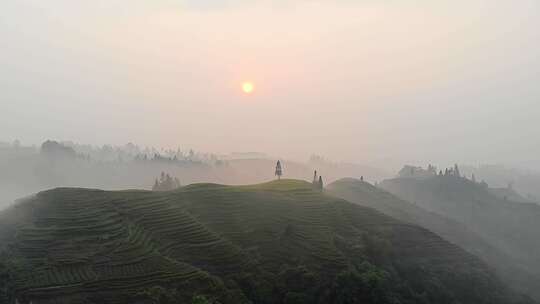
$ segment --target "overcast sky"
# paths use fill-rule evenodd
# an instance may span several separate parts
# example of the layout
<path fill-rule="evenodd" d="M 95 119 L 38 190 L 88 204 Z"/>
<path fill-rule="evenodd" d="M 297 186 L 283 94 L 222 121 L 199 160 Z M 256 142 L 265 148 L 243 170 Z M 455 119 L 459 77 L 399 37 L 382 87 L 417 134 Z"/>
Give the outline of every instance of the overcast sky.
<path fill-rule="evenodd" d="M 312 152 L 337 160 L 358 161 L 439 162 L 481 163 L 494 162 L 540 167 L 540 2 L 527 0 L 509 1 L 456 0 L 450 1 L 397 0 L 393 1 L 244 1 L 104 0 L 84 1 L 62 0 L 2 0 L 0 4 L 0 141 L 20 140 L 24 144 L 37 144 L 49 138 L 101 145 L 135 143 L 160 147 L 182 147 L 211 152 L 258 151 L 295 159 L 306 159 Z M 248 96 L 241 91 L 242 81 L 253 81 L 256 90 Z"/>

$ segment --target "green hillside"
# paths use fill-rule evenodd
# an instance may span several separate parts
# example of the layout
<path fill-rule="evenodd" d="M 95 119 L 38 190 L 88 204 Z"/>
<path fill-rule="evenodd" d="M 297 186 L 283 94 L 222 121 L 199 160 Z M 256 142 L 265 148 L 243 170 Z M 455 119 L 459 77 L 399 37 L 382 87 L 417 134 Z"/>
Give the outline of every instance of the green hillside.
<path fill-rule="evenodd" d="M 468 228 L 464 224 L 433 212 L 429 212 L 419 206 L 399 198 L 389 192 L 357 179 L 345 178 L 328 185 L 327 189 L 333 194 L 354 203 L 375 209 L 387 215 L 402 221 L 412 223 L 424 227 L 466 250 L 479 257 L 495 269 L 500 277 L 515 289 L 540 299 L 540 277 L 511 256 L 504 253 L 494 245 L 491 244 L 477 233 Z"/>
<path fill-rule="evenodd" d="M 510 201 L 522 203 L 538 203 L 530 199 L 524 197 L 516 191 L 514 189 L 510 188 L 506 187 L 508 188 L 489 188 L 489 192 L 493 195 L 500 199 L 508 201 Z"/>
<path fill-rule="evenodd" d="M 438 176 L 423 180 L 408 178 L 399 178 L 385 181 L 381 183 L 381 187 L 402 198 L 416 203 L 423 208 L 450 218 L 462 223 L 502 251 L 518 260 L 524 265 L 540 275 L 540 239 L 538 235 L 540 228 L 540 205 L 532 203 L 522 203 L 501 199 L 491 193 L 488 188 L 469 180 L 452 176 Z"/>
<path fill-rule="evenodd" d="M 293 180 L 283 180 L 259 185 L 234 187 L 211 184 L 190 185 L 173 192 L 125 191 L 111 192 L 96 190 L 63 188 L 42 192 L 0 215 L 0 303 L 191 303 L 194 296 L 201 295 L 221 303 L 493 303 L 529 303 L 516 297 L 503 286 L 480 260 L 425 229 L 393 219 L 376 211 L 314 191 L 309 183 Z"/>

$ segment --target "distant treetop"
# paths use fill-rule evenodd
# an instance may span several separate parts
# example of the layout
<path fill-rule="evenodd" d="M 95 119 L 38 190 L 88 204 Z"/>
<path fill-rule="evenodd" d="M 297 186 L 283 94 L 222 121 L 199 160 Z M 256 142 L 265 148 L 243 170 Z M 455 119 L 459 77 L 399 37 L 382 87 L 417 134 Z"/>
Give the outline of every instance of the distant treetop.
<path fill-rule="evenodd" d="M 41 154 L 51 158 L 76 158 L 77 154 L 75 150 L 71 147 L 66 146 L 56 141 L 46 140 L 41 146 L 40 152 Z"/>
<path fill-rule="evenodd" d="M 171 177 L 168 173 L 162 172 L 159 178 L 160 179 L 156 178 L 154 184 L 152 188 L 152 191 L 169 191 L 174 190 L 180 187 L 181 187 L 180 181 L 175 177 Z"/>

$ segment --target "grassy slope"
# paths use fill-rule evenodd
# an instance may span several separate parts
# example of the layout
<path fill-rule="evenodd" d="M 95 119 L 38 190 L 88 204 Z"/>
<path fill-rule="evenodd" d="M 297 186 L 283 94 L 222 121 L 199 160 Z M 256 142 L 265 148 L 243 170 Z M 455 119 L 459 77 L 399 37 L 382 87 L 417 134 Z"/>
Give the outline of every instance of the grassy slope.
<path fill-rule="evenodd" d="M 540 275 L 540 239 L 537 234 L 540 229 L 540 206 L 532 203 L 518 203 L 504 200 L 497 197 L 481 186 L 468 180 L 451 176 L 442 176 L 423 180 L 409 179 L 396 179 L 384 181 L 380 186 L 396 195 L 410 201 L 414 201 L 422 207 L 460 222 L 480 235 L 501 250 Z"/>
<path fill-rule="evenodd" d="M 419 206 L 399 198 L 388 192 L 356 179 L 346 178 L 328 185 L 327 189 L 335 195 L 351 202 L 375 209 L 385 214 L 402 221 L 416 224 L 431 230 L 450 242 L 454 243 L 481 258 L 497 271 L 502 278 L 520 292 L 530 294 L 536 298 L 540 298 L 540 276 L 536 275 L 510 256 L 505 254 L 499 249 L 489 243 L 475 232 L 469 229 L 463 224 L 433 212 L 429 212 Z"/>
<path fill-rule="evenodd" d="M 195 294 L 200 293 L 216 297 L 223 303 L 386 303 L 512 303 L 515 298 L 498 282 L 478 259 L 423 228 L 397 221 L 372 209 L 360 207 L 342 200 L 313 191 L 309 183 L 293 180 L 283 180 L 260 185 L 235 187 L 212 184 L 194 184 L 173 192 L 122 191 L 110 192 L 96 190 L 63 188 L 43 192 L 0 215 L 3 225 L 13 229 L 4 229 L 0 239 L 5 244 L 0 261 L 14 278 L 1 300 L 7 301 L 17 297 L 21 303 L 39 299 L 41 303 L 122 303 L 154 299 L 161 303 L 186 303 Z"/>
<path fill-rule="evenodd" d="M 489 192 L 493 195 L 500 199 L 505 200 L 522 203 L 538 203 L 532 200 L 531 200 L 524 197 L 513 189 L 505 188 L 489 188 Z"/>

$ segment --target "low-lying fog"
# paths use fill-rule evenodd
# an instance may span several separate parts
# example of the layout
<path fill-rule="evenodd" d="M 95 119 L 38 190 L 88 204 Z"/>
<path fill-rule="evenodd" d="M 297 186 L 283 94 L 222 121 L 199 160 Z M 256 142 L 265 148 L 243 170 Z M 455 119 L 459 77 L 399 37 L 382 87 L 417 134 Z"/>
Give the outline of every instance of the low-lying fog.
<path fill-rule="evenodd" d="M 81 187 L 105 189 L 151 189 L 155 180 L 163 172 L 179 179 L 182 185 L 199 182 L 208 182 L 228 184 L 244 184 L 264 182 L 274 178 L 274 167 L 278 158 L 259 153 L 235 153 L 220 155 L 179 149 L 173 150 L 142 148 L 134 144 L 96 147 L 68 142 L 48 141 L 39 146 L 25 146 L 17 142 L 0 144 L 0 206 L 5 207 L 17 199 L 45 189 L 57 187 Z M 371 164 L 336 162 L 317 155 L 313 155 L 304 162 L 281 159 L 284 169 L 284 177 L 311 180 L 315 169 L 324 178 L 324 182 L 328 183 L 344 177 L 364 178 L 368 182 L 374 183 L 397 176 L 399 167 L 390 164 L 378 166 Z M 485 165 L 478 167 L 461 165 L 461 171 L 467 176 L 474 174 L 479 181 L 484 179 L 492 188 L 504 188 L 511 186 L 523 196 L 533 201 L 538 201 L 540 191 L 537 186 L 540 182 L 540 174 L 494 165 Z"/>

